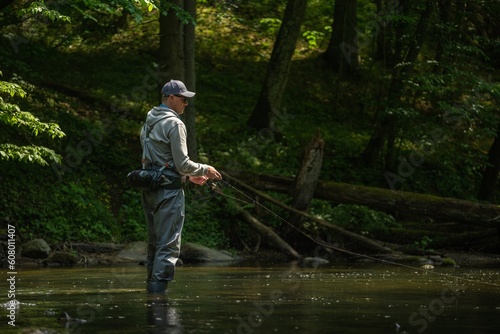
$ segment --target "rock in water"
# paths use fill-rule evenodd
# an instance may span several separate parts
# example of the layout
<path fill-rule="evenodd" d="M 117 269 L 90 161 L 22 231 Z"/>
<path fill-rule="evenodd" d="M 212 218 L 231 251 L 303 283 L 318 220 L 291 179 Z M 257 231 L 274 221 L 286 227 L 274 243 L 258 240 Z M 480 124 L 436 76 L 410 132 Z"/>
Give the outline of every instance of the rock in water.
<path fill-rule="evenodd" d="M 22 248 L 21 255 L 25 257 L 32 258 L 43 259 L 47 258 L 51 250 L 50 246 L 49 245 L 45 240 L 41 239 L 36 239 L 29 241 L 22 245 Z"/>

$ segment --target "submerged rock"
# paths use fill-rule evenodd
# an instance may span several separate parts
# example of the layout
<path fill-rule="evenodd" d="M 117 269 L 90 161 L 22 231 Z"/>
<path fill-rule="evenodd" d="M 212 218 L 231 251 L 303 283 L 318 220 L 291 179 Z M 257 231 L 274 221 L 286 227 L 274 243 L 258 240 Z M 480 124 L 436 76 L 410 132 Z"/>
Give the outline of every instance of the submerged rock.
<path fill-rule="evenodd" d="M 123 249 L 116 255 L 116 259 L 120 261 L 135 261 L 139 262 L 145 260 L 147 256 L 147 246 L 146 242 L 138 241 L 139 242 L 134 242 L 128 245 Z"/>
<path fill-rule="evenodd" d="M 235 259 L 228 254 L 224 252 L 215 250 L 209 248 L 198 244 L 192 243 L 186 243 L 182 245 L 181 250 L 180 258 L 186 263 L 213 262 L 221 262 L 232 261 Z"/>

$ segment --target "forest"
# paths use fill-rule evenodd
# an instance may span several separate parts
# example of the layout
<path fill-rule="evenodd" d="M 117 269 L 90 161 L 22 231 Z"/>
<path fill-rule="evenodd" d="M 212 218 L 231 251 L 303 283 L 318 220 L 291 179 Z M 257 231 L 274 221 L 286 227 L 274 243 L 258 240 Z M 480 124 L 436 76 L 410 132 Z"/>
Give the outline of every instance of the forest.
<path fill-rule="evenodd" d="M 317 256 L 318 246 L 372 253 L 397 250 L 418 254 L 453 250 L 500 253 L 500 212 L 497 182 L 500 169 L 500 18 L 499 0 L 259 0 L 126 0 L 88 1 L 48 0 L 44 1 L 10 0 L 0 4 L 0 234 L 6 234 L 7 225 L 16 226 L 18 243 L 40 237 L 53 245 L 80 242 L 128 243 L 147 239 L 140 192 L 127 184 L 126 173 L 140 167 L 141 151 L 139 132 L 148 111 L 159 102 L 161 86 L 172 78 L 184 81 L 189 89 L 196 92 L 185 113 L 190 158 L 223 170 L 224 180 L 207 186 L 186 185 L 186 218 L 182 240 L 241 254 L 272 250 L 292 256 Z"/>

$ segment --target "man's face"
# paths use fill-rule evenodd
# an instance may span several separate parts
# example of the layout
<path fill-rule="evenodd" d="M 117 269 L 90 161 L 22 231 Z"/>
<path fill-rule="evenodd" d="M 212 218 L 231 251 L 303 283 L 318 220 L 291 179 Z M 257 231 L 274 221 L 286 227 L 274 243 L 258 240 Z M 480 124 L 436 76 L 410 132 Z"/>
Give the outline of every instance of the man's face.
<path fill-rule="evenodd" d="M 170 98 L 171 99 L 169 107 L 180 115 L 183 114 L 185 107 L 188 105 L 187 98 L 181 96 L 175 95 L 170 95 L 169 99 Z"/>

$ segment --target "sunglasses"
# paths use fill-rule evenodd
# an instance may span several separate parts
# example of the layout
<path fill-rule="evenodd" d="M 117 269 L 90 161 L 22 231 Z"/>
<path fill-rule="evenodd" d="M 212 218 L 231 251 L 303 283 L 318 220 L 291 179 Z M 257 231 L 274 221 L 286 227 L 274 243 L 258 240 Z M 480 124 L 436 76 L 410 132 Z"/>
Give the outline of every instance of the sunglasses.
<path fill-rule="evenodd" d="M 176 95 L 174 94 L 175 97 L 181 98 L 184 103 L 187 103 L 187 98 L 179 95 Z"/>

